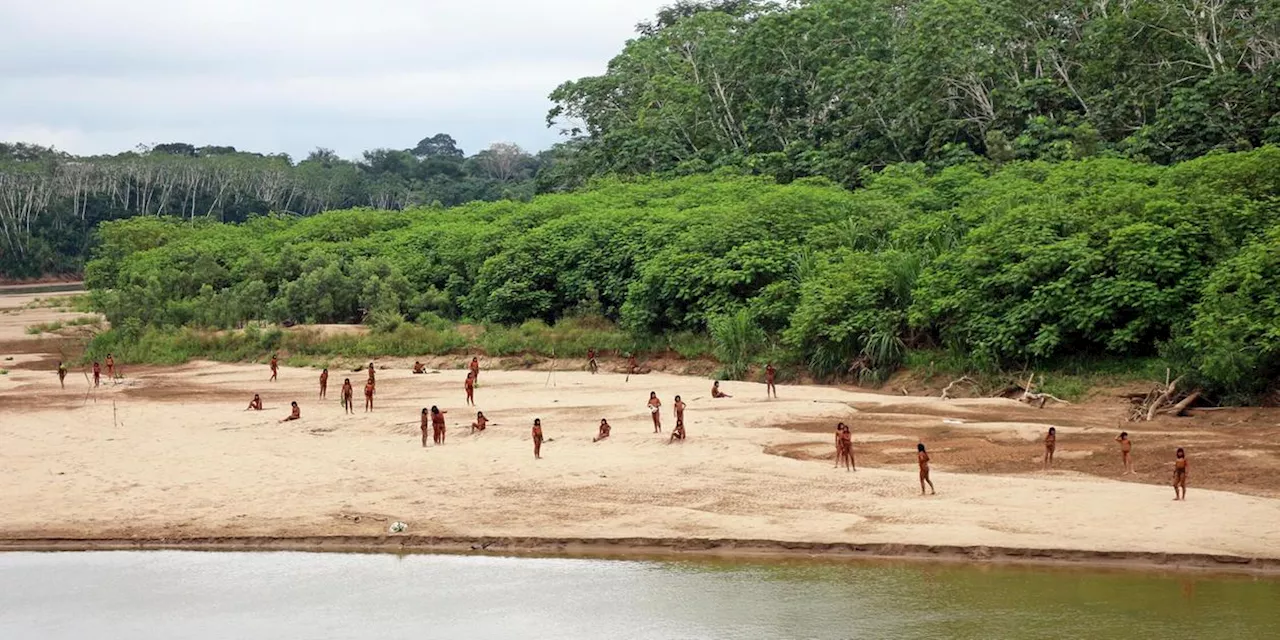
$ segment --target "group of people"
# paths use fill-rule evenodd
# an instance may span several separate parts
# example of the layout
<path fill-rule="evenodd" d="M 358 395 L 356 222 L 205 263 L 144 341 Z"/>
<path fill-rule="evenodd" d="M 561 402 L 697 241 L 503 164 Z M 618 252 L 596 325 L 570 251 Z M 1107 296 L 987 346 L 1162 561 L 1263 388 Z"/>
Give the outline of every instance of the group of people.
<path fill-rule="evenodd" d="M 96 360 L 91 363 L 92 379 L 93 387 L 97 388 L 101 385 L 102 365 L 105 364 L 107 374 L 108 378 L 114 380 L 116 376 L 116 365 L 115 360 L 112 354 L 108 353 L 102 363 Z M 59 379 L 60 387 L 65 389 L 65 379 L 68 373 L 68 368 L 64 362 L 59 361 L 57 367 L 57 374 Z"/>
<path fill-rule="evenodd" d="M 1184 448 L 1178 447 L 1175 452 L 1174 464 L 1173 487 L 1175 491 L 1175 500 L 1185 500 L 1186 493 L 1187 460 Z M 1115 439 L 1120 448 L 1123 470 L 1121 475 L 1135 474 L 1131 453 L 1132 449 L 1132 442 L 1127 432 L 1121 432 Z M 1044 439 L 1044 448 L 1043 469 L 1052 469 L 1057 437 L 1056 428 L 1050 427 Z"/>

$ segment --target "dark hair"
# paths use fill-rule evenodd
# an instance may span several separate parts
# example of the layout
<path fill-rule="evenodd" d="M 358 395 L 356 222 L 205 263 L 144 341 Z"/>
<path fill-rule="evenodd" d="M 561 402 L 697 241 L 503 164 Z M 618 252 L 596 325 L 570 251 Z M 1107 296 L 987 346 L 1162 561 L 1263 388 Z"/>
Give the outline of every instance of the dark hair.
<path fill-rule="evenodd" d="M 541 426 L 540 418 L 535 418 L 534 421 L 534 425 L 537 426 Z"/>
<path fill-rule="evenodd" d="M 681 399 L 682 398 L 678 395 L 676 395 L 675 398 L 676 401 L 680 401 Z"/>
<path fill-rule="evenodd" d="M 1120 435 L 1121 438 L 1126 438 L 1128 437 L 1128 433 L 1126 432 L 1122 432 Z"/>
<path fill-rule="evenodd" d="M 434 414 L 440 413 L 439 412 L 438 406 L 433 405 L 431 408 L 431 412 Z"/>
<path fill-rule="evenodd" d="M 917 447 L 917 451 L 920 452 L 925 452 L 926 450 L 924 443 L 918 443 Z"/>
<path fill-rule="evenodd" d="M 1050 427 L 1049 429 L 1049 433 L 1054 434 L 1056 434 L 1056 428 L 1054 427 Z"/>
<path fill-rule="evenodd" d="M 324 369 L 323 367 L 323 372 L 327 372 L 328 370 L 326 366 Z"/>
<path fill-rule="evenodd" d="M 428 409 L 425 407 L 423 408 L 422 409 L 422 414 L 424 414 L 424 415 L 428 413 Z"/>
<path fill-rule="evenodd" d="M 297 406 L 297 402 L 295 401 L 294 401 L 290 403 L 293 406 Z"/>
<path fill-rule="evenodd" d="M 656 397 L 656 392 L 652 391 L 651 391 L 650 397 L 652 398 Z"/>
<path fill-rule="evenodd" d="M 350 383 L 350 381 L 349 377 L 344 379 L 344 383 Z"/>
<path fill-rule="evenodd" d="M 1176 451 L 1176 457 L 1185 457 L 1185 452 L 1183 448 L 1179 446 Z"/>

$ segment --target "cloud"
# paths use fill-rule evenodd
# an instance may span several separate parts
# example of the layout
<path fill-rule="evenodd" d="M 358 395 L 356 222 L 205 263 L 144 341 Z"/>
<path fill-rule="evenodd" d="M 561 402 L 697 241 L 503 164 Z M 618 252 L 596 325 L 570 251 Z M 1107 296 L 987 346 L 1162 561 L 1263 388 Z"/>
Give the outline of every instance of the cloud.
<path fill-rule="evenodd" d="M 600 72 L 633 33 L 634 23 L 650 18 L 666 0 L 365 0 L 360 3 L 334 0 L 133 0 L 126 4 L 90 0 L 63 0 L 52 3 L 0 3 L 0 139 L 50 144 L 75 153 L 112 153 L 143 143 L 179 141 L 303 155 L 314 146 L 331 146 L 347 157 L 377 146 L 409 147 L 422 137 L 443 131 L 453 134 L 464 148 L 473 151 L 503 139 L 536 150 L 555 142 L 556 133 L 545 128 L 546 95 L 563 81 Z"/>

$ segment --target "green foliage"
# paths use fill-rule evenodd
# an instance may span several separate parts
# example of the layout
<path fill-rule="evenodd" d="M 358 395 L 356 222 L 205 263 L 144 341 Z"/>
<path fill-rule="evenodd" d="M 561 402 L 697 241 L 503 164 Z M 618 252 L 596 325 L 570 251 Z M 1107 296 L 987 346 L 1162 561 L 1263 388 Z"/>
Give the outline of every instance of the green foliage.
<path fill-rule="evenodd" d="M 715 345 L 715 355 L 724 367 L 723 375 L 733 378 L 740 377 L 746 370 L 750 362 L 765 341 L 764 331 L 758 326 L 748 309 L 739 309 L 735 311 L 710 316 L 707 323 L 709 331 Z"/>

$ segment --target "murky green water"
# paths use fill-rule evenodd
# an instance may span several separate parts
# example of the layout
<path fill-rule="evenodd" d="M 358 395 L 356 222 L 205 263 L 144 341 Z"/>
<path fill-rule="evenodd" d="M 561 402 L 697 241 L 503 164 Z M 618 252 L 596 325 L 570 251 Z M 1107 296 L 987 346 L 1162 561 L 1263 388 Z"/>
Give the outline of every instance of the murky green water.
<path fill-rule="evenodd" d="M 662 562 L 415 555 L 410 556 L 278 553 L 107 552 L 103 553 L 0 553 L 0 638 L 243 639 L 553 638 L 557 639 L 794 638 L 910 638 L 1241 639 L 1280 637 L 1280 580 L 914 564 Z"/>

